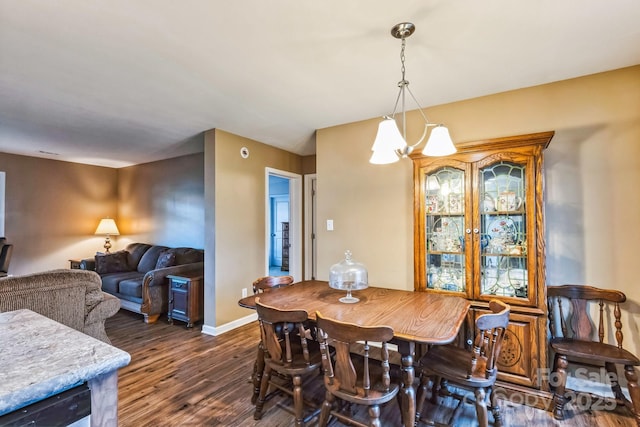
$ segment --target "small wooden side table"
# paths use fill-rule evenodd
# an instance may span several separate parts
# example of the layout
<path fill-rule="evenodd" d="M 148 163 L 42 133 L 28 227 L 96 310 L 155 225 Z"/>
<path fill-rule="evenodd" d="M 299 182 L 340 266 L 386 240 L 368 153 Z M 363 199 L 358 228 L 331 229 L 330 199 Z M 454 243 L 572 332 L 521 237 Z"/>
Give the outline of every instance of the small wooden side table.
<path fill-rule="evenodd" d="M 168 320 L 171 324 L 176 319 L 187 323 L 186 327 L 191 328 L 197 322 L 203 320 L 203 304 L 204 296 L 203 277 L 202 273 L 197 272 L 193 273 L 186 273 L 178 275 L 166 275 L 169 282 L 168 315 Z"/>
<path fill-rule="evenodd" d="M 81 264 L 82 260 L 80 259 L 69 259 L 70 267 L 70 269 L 81 269 Z"/>

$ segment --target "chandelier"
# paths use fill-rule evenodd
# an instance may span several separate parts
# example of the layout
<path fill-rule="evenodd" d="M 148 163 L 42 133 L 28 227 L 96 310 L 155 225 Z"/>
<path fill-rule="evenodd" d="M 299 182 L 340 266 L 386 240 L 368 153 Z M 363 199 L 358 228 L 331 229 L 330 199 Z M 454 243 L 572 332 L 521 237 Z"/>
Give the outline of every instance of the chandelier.
<path fill-rule="evenodd" d="M 452 141 L 447 128 L 441 124 L 429 123 L 423 111 L 409 87 L 409 82 L 405 77 L 405 50 L 406 40 L 415 30 L 415 26 L 411 23 L 399 23 L 392 28 L 391 33 L 395 38 L 401 39 L 401 68 L 402 78 L 398 83 L 399 91 L 392 114 L 384 117 L 383 121 L 379 124 L 378 131 L 372 149 L 373 153 L 370 159 L 370 163 L 377 164 L 387 164 L 395 162 L 402 158 L 406 158 L 412 153 L 414 149 L 422 143 L 426 136 L 430 127 L 433 127 L 428 140 L 421 154 L 429 156 L 445 156 L 455 153 L 456 149 Z M 406 138 L 406 114 L 405 103 L 407 93 L 415 103 L 425 123 L 424 131 L 420 139 L 412 145 L 408 144 Z M 395 119 L 399 104 L 401 108 L 400 117 L 401 121 L 402 135 Z"/>

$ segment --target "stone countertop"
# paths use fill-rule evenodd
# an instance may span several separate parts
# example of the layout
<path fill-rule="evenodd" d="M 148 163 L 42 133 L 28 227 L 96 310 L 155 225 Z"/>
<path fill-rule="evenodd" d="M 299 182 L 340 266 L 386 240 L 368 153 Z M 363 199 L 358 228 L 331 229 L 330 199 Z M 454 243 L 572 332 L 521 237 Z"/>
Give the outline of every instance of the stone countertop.
<path fill-rule="evenodd" d="M 29 310 L 19 310 L 10 312 L 0 313 L 0 416 L 66 390 L 100 376 L 114 371 L 129 364 L 131 356 L 126 352 Z"/>

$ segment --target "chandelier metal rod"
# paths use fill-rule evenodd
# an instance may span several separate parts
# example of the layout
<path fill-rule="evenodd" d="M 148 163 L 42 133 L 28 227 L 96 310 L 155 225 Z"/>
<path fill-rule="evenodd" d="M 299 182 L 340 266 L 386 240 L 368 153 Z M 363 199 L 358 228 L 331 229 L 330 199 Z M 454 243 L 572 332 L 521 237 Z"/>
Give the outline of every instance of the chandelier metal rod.
<path fill-rule="evenodd" d="M 405 52 L 406 46 L 406 37 L 412 34 L 408 31 L 404 31 L 399 34 L 401 39 L 401 49 L 400 53 L 401 67 L 401 79 L 398 83 L 399 90 L 391 117 L 391 118 L 395 118 L 399 102 L 401 101 L 402 111 L 402 136 L 409 147 L 414 148 L 423 142 L 427 134 L 428 127 L 438 126 L 438 124 L 429 122 L 420 104 L 415 96 L 409 88 L 409 82 L 406 78 Z M 415 103 L 425 123 L 425 127 L 422 137 L 414 144 L 410 144 L 407 142 L 406 130 L 407 126 L 406 113 L 406 97 L 405 90 L 407 91 Z"/>

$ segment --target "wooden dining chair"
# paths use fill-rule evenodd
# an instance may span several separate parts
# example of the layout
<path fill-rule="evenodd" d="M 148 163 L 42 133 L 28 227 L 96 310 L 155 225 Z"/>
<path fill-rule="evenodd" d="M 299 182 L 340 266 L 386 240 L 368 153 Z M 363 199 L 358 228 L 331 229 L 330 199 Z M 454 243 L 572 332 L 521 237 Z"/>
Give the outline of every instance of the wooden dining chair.
<path fill-rule="evenodd" d="M 308 419 L 316 415 L 317 411 L 304 419 L 303 382 L 303 377 L 318 376 L 322 365 L 319 343 L 306 337 L 305 323 L 308 319 L 307 311 L 301 310 L 281 310 L 261 304 L 256 297 L 256 305 L 264 349 L 265 371 L 262 377 L 259 395 L 256 404 L 254 419 L 260 420 L 268 390 L 271 386 L 292 396 L 296 426 L 303 426 Z M 292 389 L 278 381 L 271 381 L 273 371 L 291 378 Z"/>
<path fill-rule="evenodd" d="M 252 283 L 253 293 L 258 294 L 270 291 L 271 290 L 291 285 L 294 280 L 292 276 L 287 275 L 285 276 L 265 276 L 257 279 Z M 257 352 L 252 375 L 253 392 L 251 402 L 255 404 L 259 394 L 260 386 L 265 364 L 264 361 L 264 350 L 262 342 L 261 340 L 258 344 Z"/>
<path fill-rule="evenodd" d="M 256 294 L 271 290 L 272 289 L 290 285 L 294 280 L 292 276 L 288 275 L 286 276 L 267 276 L 261 277 L 255 280 L 252 285 L 253 287 L 253 293 Z"/>
<path fill-rule="evenodd" d="M 634 367 L 640 365 L 640 359 L 622 347 L 623 337 L 620 304 L 626 301 L 626 296 L 622 291 L 603 289 L 585 285 L 563 285 L 547 287 L 551 341 L 549 345 L 555 354 L 554 358 L 553 373 L 549 380 L 554 392 L 554 417 L 559 420 L 563 419 L 563 409 L 567 400 L 566 396 L 567 368 L 570 362 L 575 365 L 581 365 L 606 368 L 616 402 L 625 405 L 634 415 L 637 425 L 640 427 L 640 392 L 637 374 Z M 628 385 L 628 389 L 631 400 L 626 398 L 619 385 L 616 365 L 622 365 Z M 596 317 L 589 314 L 597 312 L 597 323 L 592 323 Z M 615 339 L 615 344 L 608 344 Z M 592 327 L 597 325 L 597 331 Z"/>
<path fill-rule="evenodd" d="M 387 342 L 393 338 L 394 332 L 392 328 L 385 326 L 375 326 L 365 327 L 326 318 L 317 311 L 316 318 L 322 356 L 326 394 L 321 411 L 318 425 L 322 427 L 327 426 L 330 415 L 350 425 L 365 426 L 380 426 L 380 410 L 379 406 L 390 401 L 398 394 L 399 383 L 391 380 Z M 370 424 L 365 424 L 349 416 L 333 406 L 336 398 L 348 403 L 368 406 Z M 382 343 L 380 361 L 370 357 L 369 342 Z M 364 355 L 350 352 L 358 342 L 364 342 Z M 335 357 L 331 355 L 330 346 L 335 348 Z"/>
<path fill-rule="evenodd" d="M 416 400 L 416 422 L 420 421 L 429 382 L 432 381 L 431 394 L 431 402 L 436 404 L 441 391 L 443 380 L 448 384 L 464 390 L 472 390 L 475 396 L 475 404 L 479 427 L 488 427 L 487 397 L 494 417 L 495 425 L 502 426 L 502 420 L 493 387 L 495 383 L 498 371 L 496 363 L 500 353 L 502 342 L 509 319 L 510 306 L 499 300 L 493 300 L 488 304 L 492 313 L 483 314 L 477 317 L 475 323 L 475 340 L 471 349 L 466 349 L 453 345 L 433 346 L 419 361 L 421 379 Z M 464 401 L 470 401 L 469 397 L 454 393 L 448 390 L 447 395 L 459 399 L 460 403 L 452 415 L 449 424 L 453 423 Z"/>

